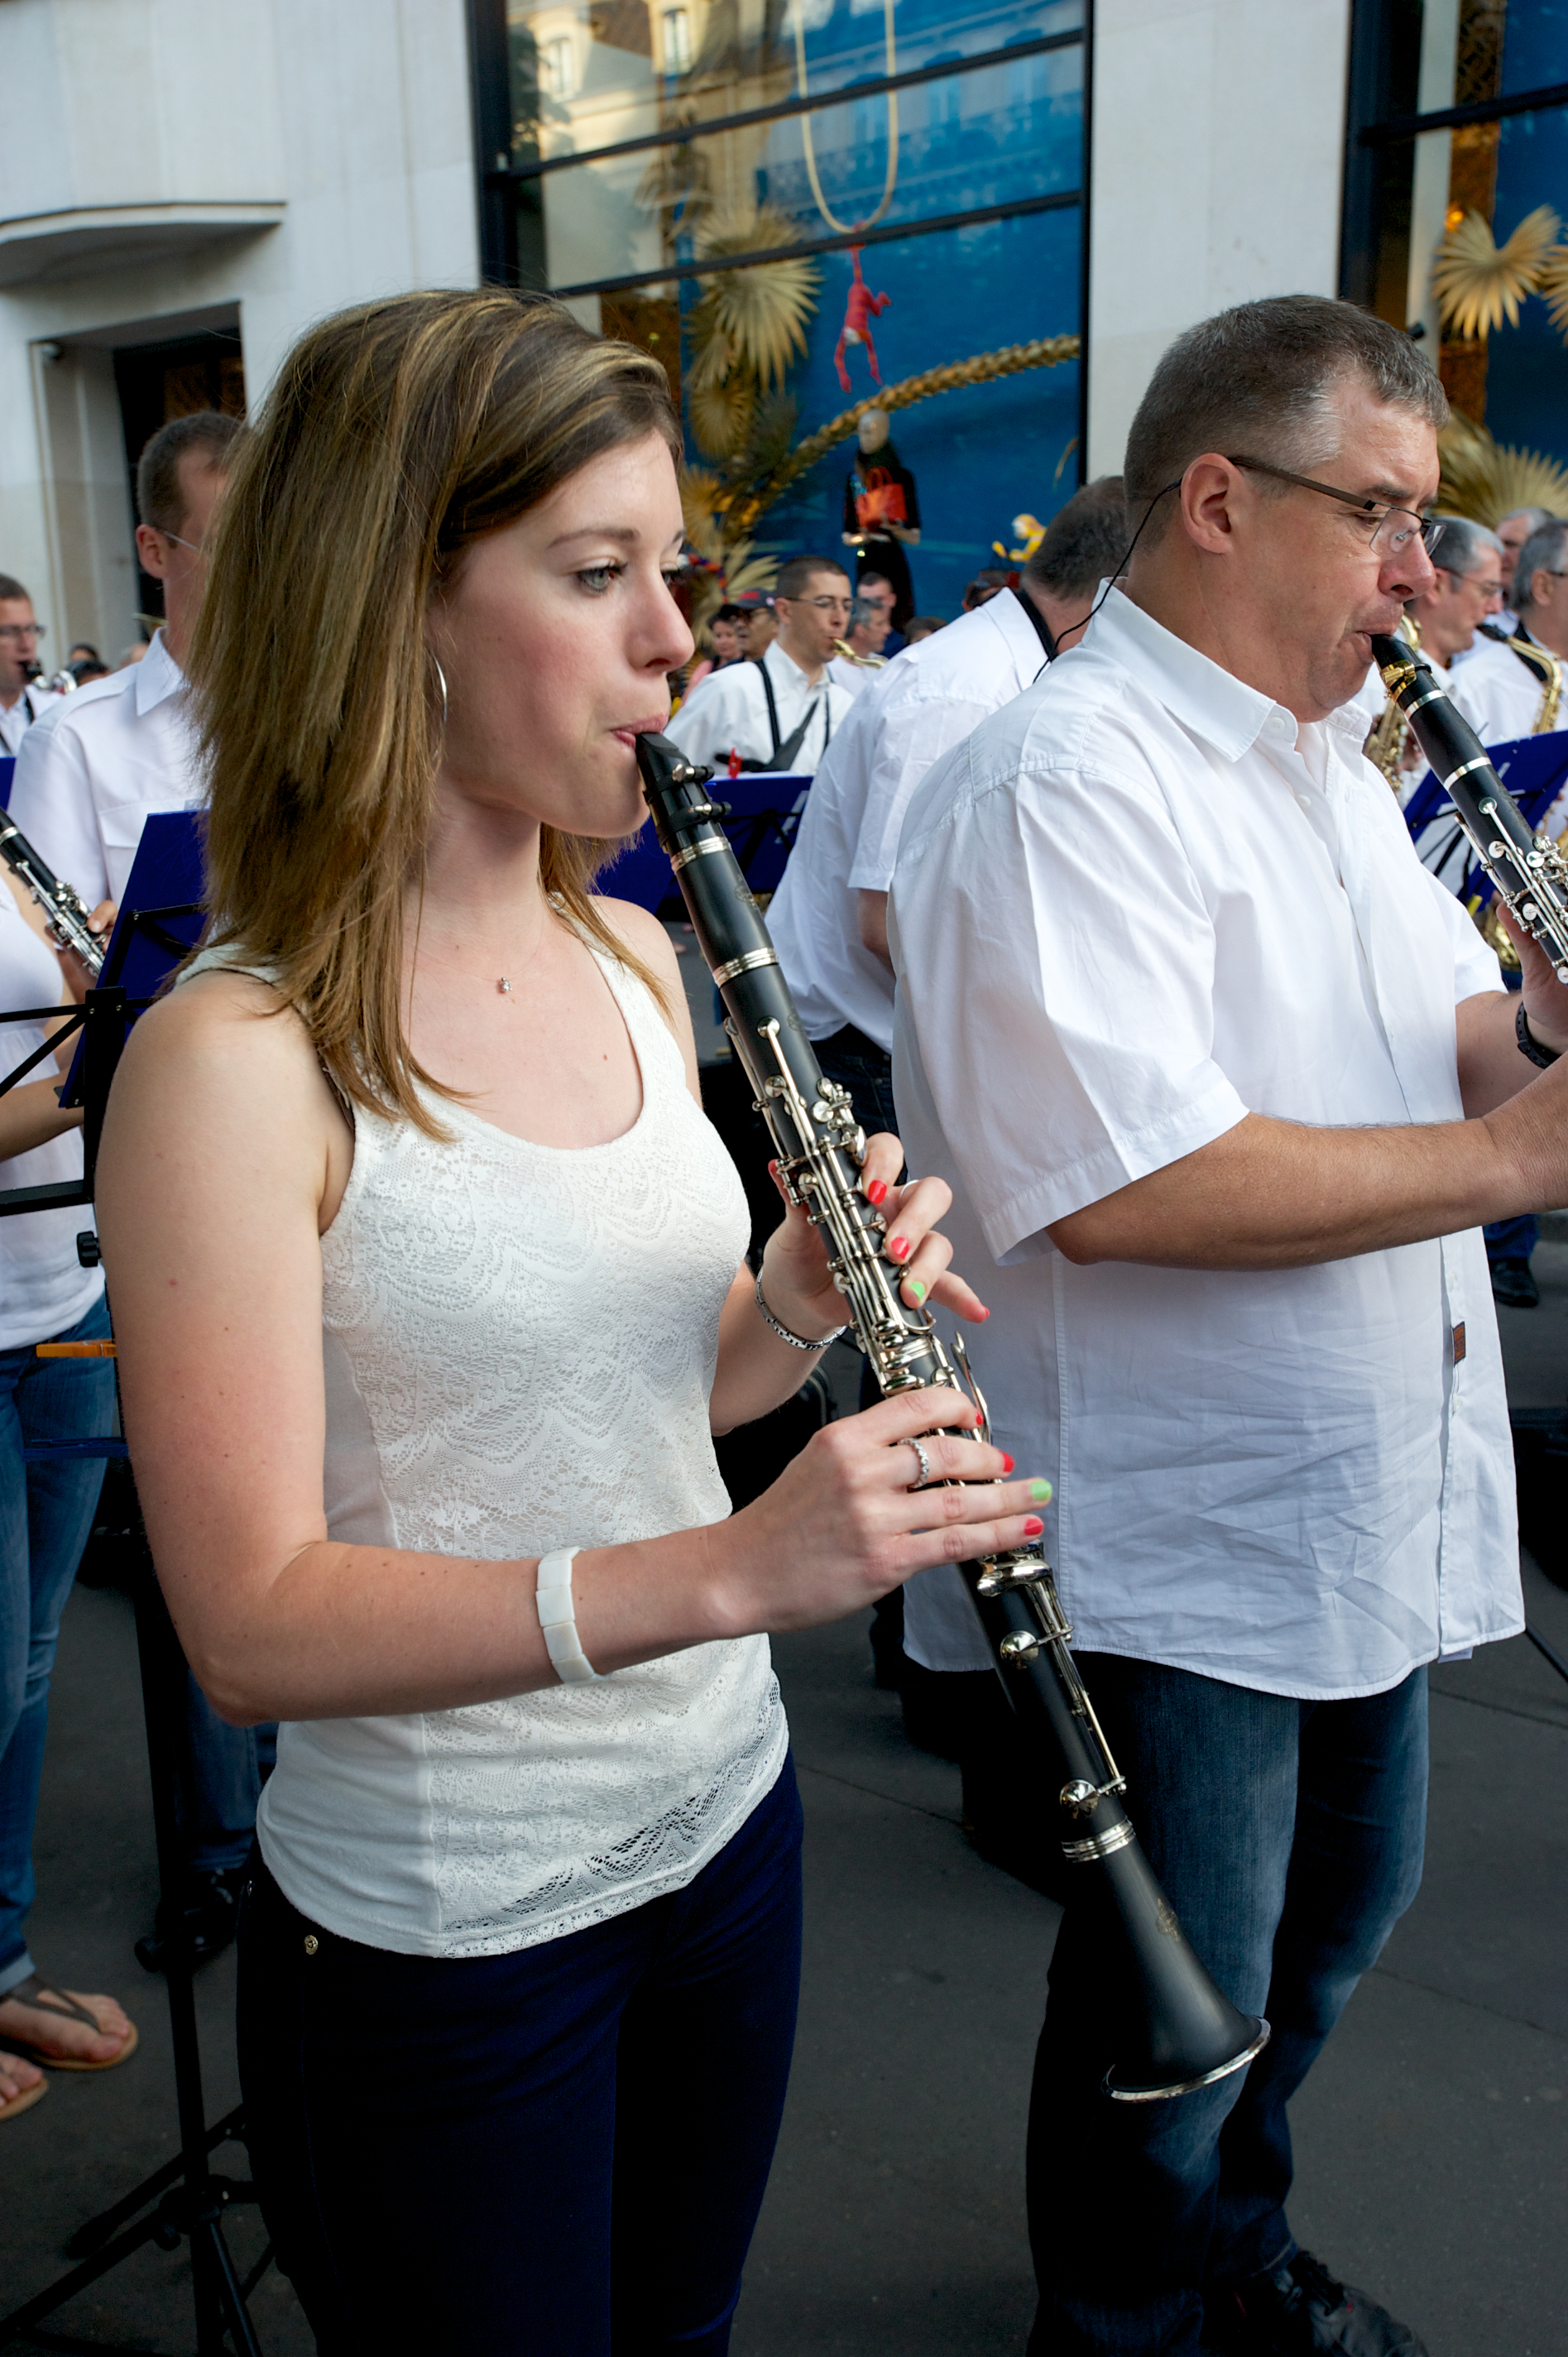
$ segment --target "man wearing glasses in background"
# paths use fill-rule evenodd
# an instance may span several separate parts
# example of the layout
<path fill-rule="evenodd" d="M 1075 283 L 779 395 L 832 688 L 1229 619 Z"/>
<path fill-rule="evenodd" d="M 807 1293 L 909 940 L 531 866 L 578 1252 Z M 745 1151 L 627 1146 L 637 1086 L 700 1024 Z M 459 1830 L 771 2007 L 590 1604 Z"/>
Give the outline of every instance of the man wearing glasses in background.
<path fill-rule="evenodd" d="M 774 597 L 777 634 L 761 657 L 713 672 L 691 693 L 669 725 L 667 735 L 691 758 L 723 769 L 735 750 L 744 769 L 813 775 L 834 732 L 848 716 L 853 699 L 828 673 L 827 665 L 848 623 L 852 596 L 848 575 L 834 560 L 803 554 L 788 560 L 781 568 Z"/>
<path fill-rule="evenodd" d="M 17 756 L 25 734 L 46 710 L 65 701 L 60 694 L 32 683 L 45 627 L 37 621 L 28 592 L 18 580 L 0 573 L 0 755 Z"/>
<path fill-rule="evenodd" d="M 1032 2105 L 1028 2187 L 1041 2357 L 1420 2355 L 1418 2335 L 1298 2248 L 1285 2214 L 1293 2171 L 1286 2106 L 1419 1884 L 1426 1807 L 1426 1665 L 1521 1630 L 1510 1433 L 1480 1224 L 1568 1199 L 1568 996 L 1532 946 L 1516 999 L 1462 906 L 1419 863 L 1386 782 L 1359 752 L 1365 717 L 1346 711 L 1382 634 L 1434 580 L 1425 544 L 1446 403 L 1433 369 L 1403 334 L 1347 304 L 1300 296 L 1240 306 L 1187 332 L 1162 359 L 1130 432 L 1123 475 L 1134 553 L 1075 651 L 937 764 L 909 807 L 891 891 L 889 936 L 898 977 L 894 1082 L 910 1165 L 954 1185 L 948 1232 L 993 1313 L 971 1347 L 999 1446 L 1057 1479 L 1050 1548 L 1085 1681 L 1125 1778 L 1131 1814 L 1192 1945 L 1236 2006 L 1272 2022 L 1273 2040 L 1246 2071 L 1165 2103 L 1108 2101 L 1122 2002 L 1096 1908 L 1069 1908 L 1055 1952 Z M 963 1670 L 987 1660 L 946 1568 L 906 1587 L 906 1628 L 924 1660 Z"/>

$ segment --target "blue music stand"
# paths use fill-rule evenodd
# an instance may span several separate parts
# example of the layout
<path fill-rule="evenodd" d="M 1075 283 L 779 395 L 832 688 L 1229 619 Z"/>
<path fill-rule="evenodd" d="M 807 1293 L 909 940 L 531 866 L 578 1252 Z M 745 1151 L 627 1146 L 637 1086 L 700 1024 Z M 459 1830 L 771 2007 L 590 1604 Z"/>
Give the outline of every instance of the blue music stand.
<path fill-rule="evenodd" d="M 145 821 L 96 987 L 102 990 L 123 987 L 126 997 L 123 1031 L 127 1033 L 137 1014 L 160 993 L 172 972 L 194 946 L 203 923 L 204 866 L 199 810 L 151 813 Z M 83 1052 L 80 1043 L 60 1101 L 69 1107 L 79 1103 Z"/>
<path fill-rule="evenodd" d="M 1568 730 L 1505 741 L 1487 749 L 1494 767 L 1530 828 L 1539 829 L 1568 783 Z M 1429 769 L 1405 803 L 1403 817 L 1412 839 L 1416 843 L 1434 823 L 1453 814 L 1453 806 L 1436 776 Z M 1467 859 L 1463 884 L 1458 895 L 1466 904 L 1485 908 L 1494 896 L 1494 887 L 1474 856 Z M 1457 818 L 1453 819 L 1456 837 L 1459 832 Z"/>
<path fill-rule="evenodd" d="M 744 772 L 732 780 L 716 773 L 708 791 L 730 812 L 723 823 L 752 892 L 759 895 L 776 890 L 789 856 L 812 780 L 799 773 Z M 650 820 L 598 878 L 599 887 L 610 897 L 626 899 L 660 915 L 683 916 L 684 906 Z"/>
<path fill-rule="evenodd" d="M 16 756 L 0 757 L 0 809 L 8 809 L 10 792 L 12 789 L 16 766 Z"/>

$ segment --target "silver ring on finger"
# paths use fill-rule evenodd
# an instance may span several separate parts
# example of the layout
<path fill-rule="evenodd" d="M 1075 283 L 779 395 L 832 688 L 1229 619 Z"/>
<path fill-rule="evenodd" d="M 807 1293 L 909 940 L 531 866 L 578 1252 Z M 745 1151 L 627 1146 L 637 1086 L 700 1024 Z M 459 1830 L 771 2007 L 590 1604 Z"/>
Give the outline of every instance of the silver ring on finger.
<path fill-rule="evenodd" d="M 923 1446 L 919 1440 L 911 1437 L 905 1443 L 897 1445 L 908 1445 L 915 1451 L 919 1466 L 919 1478 L 908 1485 L 909 1490 L 914 1491 L 929 1484 L 931 1477 L 929 1458 Z"/>

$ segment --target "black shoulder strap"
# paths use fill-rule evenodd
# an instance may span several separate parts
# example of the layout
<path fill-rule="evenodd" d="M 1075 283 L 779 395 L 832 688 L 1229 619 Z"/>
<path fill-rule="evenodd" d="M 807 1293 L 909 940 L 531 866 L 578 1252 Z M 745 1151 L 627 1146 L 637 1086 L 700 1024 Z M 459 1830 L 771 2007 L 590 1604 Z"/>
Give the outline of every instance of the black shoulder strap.
<path fill-rule="evenodd" d="M 780 737 L 775 693 L 764 658 L 756 658 L 756 664 L 767 704 L 771 738 L 770 767 L 776 766 L 780 749 Z"/>
<path fill-rule="evenodd" d="M 1505 640 L 1509 648 L 1542 685 L 1550 685 L 1555 672 L 1555 660 L 1547 650 L 1539 647 L 1522 632 Z"/>

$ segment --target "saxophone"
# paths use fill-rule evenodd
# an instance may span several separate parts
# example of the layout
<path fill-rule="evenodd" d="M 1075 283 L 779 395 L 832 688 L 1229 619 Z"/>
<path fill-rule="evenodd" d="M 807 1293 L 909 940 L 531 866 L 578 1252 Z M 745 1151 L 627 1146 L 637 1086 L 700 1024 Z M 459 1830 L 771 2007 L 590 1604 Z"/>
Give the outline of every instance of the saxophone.
<path fill-rule="evenodd" d="M 1409 724 L 1396 699 L 1390 695 L 1380 716 L 1367 735 L 1362 749 L 1365 757 L 1373 762 L 1397 796 L 1401 787 L 1404 754 L 1410 732 Z M 1416 648 L 1422 643 L 1419 627 L 1413 617 L 1406 614 L 1400 626 L 1402 635 Z"/>
<path fill-rule="evenodd" d="M 802 1028 L 762 919 L 720 822 L 728 813 L 707 796 L 713 770 L 689 760 L 665 737 L 645 733 L 636 742 L 645 793 L 727 1017 L 725 1026 L 772 1135 L 788 1193 L 817 1223 L 858 1340 L 887 1396 L 918 1388 L 968 1389 L 981 1415 L 980 1429 L 949 1428 L 983 1441 L 989 1417 L 960 1339 L 950 1356 L 928 1310 L 906 1305 L 882 1244 L 886 1222 L 868 1202 L 859 1182 L 865 1141 L 844 1089 L 825 1080 Z M 1149 2101 L 1183 2094 L 1245 2067 L 1269 2039 L 1269 2024 L 1242 2015 L 1221 1995 L 1191 1949 L 1140 1847 L 1122 1798 L 1126 1788 L 1069 1650 L 1072 1635 L 1042 1550 L 1026 1546 L 960 1566 L 1013 1706 L 1039 1739 L 1050 1770 L 1067 1860 L 1092 1870 L 1120 1933 L 1133 2013 L 1123 2052 L 1106 2078 L 1106 2092 L 1120 2101 Z"/>
<path fill-rule="evenodd" d="M 7 814 L 0 812 L 0 855 L 41 909 L 60 945 L 71 952 L 92 977 L 100 975 L 108 945 L 89 929 L 90 907 L 71 887 L 59 880 Z"/>
<path fill-rule="evenodd" d="M 1485 873 L 1518 924 L 1547 952 L 1558 980 L 1568 985 L 1568 862 L 1544 834 L 1533 833 L 1499 779 L 1476 733 L 1435 682 L 1425 661 L 1400 638 L 1373 636 L 1372 651 L 1387 690 L 1403 712 L 1425 758 L 1444 791 Z"/>

